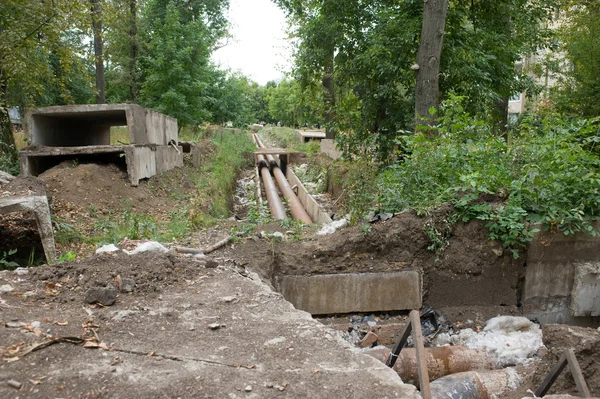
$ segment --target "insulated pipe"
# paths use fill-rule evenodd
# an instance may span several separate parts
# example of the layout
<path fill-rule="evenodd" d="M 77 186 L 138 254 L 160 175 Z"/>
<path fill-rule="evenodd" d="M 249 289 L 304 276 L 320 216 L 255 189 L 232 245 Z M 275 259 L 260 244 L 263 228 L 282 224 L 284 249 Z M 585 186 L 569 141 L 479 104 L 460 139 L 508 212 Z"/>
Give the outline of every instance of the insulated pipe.
<path fill-rule="evenodd" d="M 273 174 L 283 195 L 287 200 L 291 215 L 294 219 L 299 220 L 306 224 L 311 224 L 312 220 L 306 211 L 281 170 L 275 158 L 271 155 L 267 155 L 267 159 L 271 166 Z M 254 135 L 255 139 L 260 148 L 266 148 L 258 136 L 259 135 Z"/>
<path fill-rule="evenodd" d="M 434 381 L 430 385 L 432 396 L 433 399 L 484 399 L 495 397 L 501 398 L 518 389 L 521 384 L 522 379 L 512 367 L 498 370 L 470 371 L 449 375 Z"/>
<path fill-rule="evenodd" d="M 442 347 L 429 347 L 425 348 L 425 354 L 430 381 L 432 381 L 450 374 L 474 370 L 488 370 L 494 368 L 494 361 L 484 352 L 463 346 L 444 346 Z M 393 368 L 404 382 L 410 381 L 418 383 L 418 371 L 415 348 L 403 348 Z M 385 363 L 388 358 L 391 351 L 384 347 L 376 347 L 365 352 Z"/>
<path fill-rule="evenodd" d="M 278 220 L 283 220 L 287 218 L 285 209 L 279 197 L 277 189 L 270 173 L 268 165 L 263 155 L 257 155 L 258 163 L 258 167 L 264 184 L 266 196 L 273 219 Z M 260 148 L 257 135 L 253 135 L 256 144 L 257 144 Z"/>

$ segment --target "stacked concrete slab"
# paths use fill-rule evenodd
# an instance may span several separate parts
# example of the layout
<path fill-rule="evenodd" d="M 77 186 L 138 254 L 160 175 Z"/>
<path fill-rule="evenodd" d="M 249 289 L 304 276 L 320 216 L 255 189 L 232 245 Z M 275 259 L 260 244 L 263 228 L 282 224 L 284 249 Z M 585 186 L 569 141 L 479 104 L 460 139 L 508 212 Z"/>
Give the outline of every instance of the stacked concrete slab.
<path fill-rule="evenodd" d="M 523 303 L 524 313 L 529 317 L 539 320 L 542 324 L 551 323 L 565 323 L 574 325 L 595 326 L 600 325 L 600 239 L 583 233 L 578 233 L 573 236 L 566 236 L 559 232 L 542 232 L 537 234 L 530 246 L 528 254 Z"/>
<path fill-rule="evenodd" d="M 125 157 L 129 179 L 132 185 L 138 185 L 140 180 L 174 168 L 183 166 L 183 152 L 178 142 L 178 131 L 177 120 L 155 111 L 133 104 L 102 104 L 100 105 L 77 105 L 48 107 L 27 110 L 25 116 L 27 136 L 29 146 L 21 152 L 21 171 L 23 175 L 38 175 L 56 163 L 59 157 L 72 156 Z M 129 145 L 110 145 L 110 129 L 114 126 L 126 126 L 128 131 Z"/>

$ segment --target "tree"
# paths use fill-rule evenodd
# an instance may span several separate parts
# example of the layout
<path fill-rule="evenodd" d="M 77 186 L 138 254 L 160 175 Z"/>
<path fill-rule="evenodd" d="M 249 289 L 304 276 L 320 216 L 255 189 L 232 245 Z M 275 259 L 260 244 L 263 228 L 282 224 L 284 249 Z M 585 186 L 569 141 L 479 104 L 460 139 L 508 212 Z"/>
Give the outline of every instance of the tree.
<path fill-rule="evenodd" d="M 96 104 L 102 104 L 106 103 L 105 84 L 104 59 L 103 48 L 102 16 L 101 0 L 90 0 L 91 8 L 91 14 L 94 50 L 96 84 Z"/>
<path fill-rule="evenodd" d="M 213 78 L 213 67 L 210 62 L 210 55 L 219 39 L 226 33 L 226 20 L 222 14 L 229 3 L 224 0 L 200 1 L 166 0 L 155 0 L 150 2 L 146 10 L 145 40 L 147 44 L 147 50 L 140 63 L 144 80 L 141 84 L 139 99 L 141 104 L 155 109 L 177 118 L 181 125 L 195 125 L 202 121 L 211 119 L 210 104 L 215 100 L 210 94 L 210 83 Z"/>
<path fill-rule="evenodd" d="M 598 72 L 600 68 L 600 52 L 598 42 L 598 38 L 600 34 L 600 4 L 594 1 L 585 0 L 576 2 L 567 0 L 564 4 L 564 13 L 563 24 L 559 32 L 561 43 L 562 54 L 565 59 L 560 60 L 558 96 L 558 106 L 561 111 L 574 115 L 590 117 L 596 117 L 600 115 L 600 76 Z"/>
<path fill-rule="evenodd" d="M 8 111 L 9 100 L 24 107 L 34 103 L 36 98 L 54 88 L 60 89 L 64 95 L 67 91 L 65 77 L 57 76 L 57 72 L 66 72 L 79 61 L 69 41 L 64 39 L 69 32 L 82 21 L 85 10 L 80 3 L 63 0 L 41 2 L 37 0 L 3 0 L 0 9 L 0 169 L 18 173 L 18 155 L 14 141 Z M 53 54 L 60 57 L 60 63 L 49 62 Z"/>
<path fill-rule="evenodd" d="M 416 125 L 432 125 L 434 121 L 434 116 L 439 108 L 440 95 L 439 88 L 440 63 L 443 41 L 446 17 L 448 6 L 448 0 L 424 0 L 423 20 L 419 48 L 417 55 L 417 72 L 415 90 L 415 101 Z"/>

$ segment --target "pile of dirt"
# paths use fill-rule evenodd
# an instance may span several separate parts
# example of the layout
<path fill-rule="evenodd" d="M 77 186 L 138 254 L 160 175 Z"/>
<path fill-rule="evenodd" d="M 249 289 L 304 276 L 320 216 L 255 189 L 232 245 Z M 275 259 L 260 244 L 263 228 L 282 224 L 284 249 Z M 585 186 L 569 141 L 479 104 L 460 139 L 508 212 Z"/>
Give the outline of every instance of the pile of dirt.
<path fill-rule="evenodd" d="M 139 187 L 132 187 L 128 181 L 126 172 L 113 164 L 104 165 L 92 163 L 73 166 L 72 162 L 66 161 L 46 171 L 39 176 L 46 184 L 53 203 L 58 206 L 65 205 L 87 211 L 92 204 L 96 207 L 97 211 L 103 214 L 110 210 L 122 208 L 130 204 L 133 210 L 143 211 L 150 211 L 164 204 L 148 189 L 147 184 Z"/>
<path fill-rule="evenodd" d="M 343 229 L 331 235 L 318 237 L 310 241 L 293 243 L 281 242 L 248 241 L 238 250 L 249 255 L 246 259 L 250 267 L 277 286 L 277 275 L 306 275 L 336 273 L 353 273 L 386 272 L 404 270 L 418 270 L 423 272 L 424 302 L 437 309 L 449 306 L 502 306 L 512 309 L 519 304 L 525 261 L 524 257 L 515 260 L 511 254 L 503 252 L 500 244 L 489 241 L 489 232 L 483 223 L 478 221 L 457 224 L 448 239 L 448 246 L 439 256 L 428 249 L 431 244 L 426 232 L 426 226 L 432 219 L 417 216 L 414 212 L 404 212 L 388 220 L 371 225 L 368 231 L 358 226 Z"/>
<path fill-rule="evenodd" d="M 543 326 L 543 340 L 545 345 L 549 351 L 545 358 L 546 362 L 546 367 L 540 368 L 537 376 L 540 382 L 545 375 L 557 362 L 566 349 L 573 349 L 580 366 L 583 375 L 593 396 L 600 396 L 600 331 L 592 328 L 579 327 L 564 325 L 553 324 Z M 571 374 L 567 367 L 554 383 L 550 393 L 566 393 L 578 396 L 578 392 Z"/>
<path fill-rule="evenodd" d="M 82 298 L 86 290 L 92 287 L 117 287 L 117 276 L 135 280 L 135 295 L 151 295 L 156 296 L 169 287 L 179 284 L 185 284 L 185 280 L 191 279 L 198 274 L 199 269 L 204 269 L 205 262 L 197 262 L 189 258 L 178 257 L 171 253 L 163 254 L 155 252 L 149 252 L 138 254 L 134 256 L 120 252 L 116 253 L 95 255 L 83 260 L 77 260 L 56 265 L 46 265 L 28 269 L 28 283 L 34 285 L 27 288 L 31 294 L 28 299 L 36 301 L 63 303 Z"/>

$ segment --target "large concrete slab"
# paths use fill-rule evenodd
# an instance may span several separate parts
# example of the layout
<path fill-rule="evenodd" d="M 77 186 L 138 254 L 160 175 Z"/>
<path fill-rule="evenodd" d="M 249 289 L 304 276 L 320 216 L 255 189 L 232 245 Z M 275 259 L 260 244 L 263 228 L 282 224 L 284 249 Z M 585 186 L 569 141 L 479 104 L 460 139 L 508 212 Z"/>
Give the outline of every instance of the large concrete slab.
<path fill-rule="evenodd" d="M 126 147 L 126 157 L 128 176 L 132 185 L 137 186 L 140 180 L 146 178 L 156 175 L 156 151 L 149 147 L 131 146 Z"/>
<path fill-rule="evenodd" d="M 286 176 L 291 186 L 296 186 L 297 191 L 297 195 L 301 203 L 311 218 L 315 222 L 324 224 L 333 222 L 327 213 L 310 194 L 301 181 L 296 175 L 291 168 L 287 167 L 286 170 Z"/>
<path fill-rule="evenodd" d="M 416 271 L 398 271 L 400 272 L 372 273 L 333 274 L 305 276 L 282 276 L 278 278 L 281 294 L 297 308 L 308 312 L 314 315 L 359 312 L 387 311 L 417 309 L 422 306 L 422 284 L 420 274 Z"/>
<path fill-rule="evenodd" d="M 574 265 L 574 282 L 571 297 L 570 308 L 572 316 L 600 316 L 600 261 L 593 263 L 582 263 Z"/>
<path fill-rule="evenodd" d="M 404 384 L 394 371 L 375 359 L 354 349 L 335 332 L 316 321 L 307 313 L 295 309 L 278 294 L 272 291 L 253 273 L 240 274 L 236 265 L 222 263 L 215 269 L 206 269 L 190 258 L 170 257 L 175 263 L 162 272 L 166 256 L 156 254 L 129 257 L 109 255 L 39 270 L 53 277 L 61 270 L 91 277 L 91 269 L 105 270 L 109 274 L 118 267 L 121 273 L 135 265 L 144 264 L 162 278 L 152 283 L 159 292 L 140 291 L 141 276 L 136 274 L 136 290 L 130 294 L 121 294 L 114 306 L 89 308 L 83 304 L 84 279 L 70 279 L 68 284 L 77 285 L 78 291 L 66 288 L 63 281 L 55 296 L 28 298 L 21 293 L 42 294 L 47 288 L 44 281 L 32 278 L 33 272 L 24 276 L 0 271 L 0 286 L 9 283 L 19 295 L 2 295 L 5 305 L 0 313 L 0 321 L 39 322 L 41 331 L 58 336 L 77 336 L 82 334 L 82 325 L 93 325 L 95 333 L 111 350 L 89 349 L 73 344 L 56 344 L 31 353 L 16 361 L 0 363 L 0 398 L 71 398 L 94 397 L 138 399 L 153 398 L 420 398 L 414 386 Z M 44 341 L 44 338 L 18 328 L 2 328 L 0 332 L 0 347 Z M 10 379 L 24 383 L 19 392 L 5 382 Z M 219 328 L 210 328 L 214 322 Z"/>
<path fill-rule="evenodd" d="M 175 168 L 178 167 L 183 167 L 183 147 L 160 146 L 156 148 L 156 173 L 160 174 Z"/>
<path fill-rule="evenodd" d="M 527 266 L 523 299 L 523 311 L 528 317 L 537 319 L 543 324 L 550 323 L 569 324 L 591 326 L 600 324 L 600 317 L 595 317 L 591 313 L 587 314 L 583 309 L 593 305 L 600 294 L 597 285 L 587 283 L 586 277 L 580 276 L 580 283 L 575 287 L 576 265 L 600 263 L 600 238 L 581 233 L 570 236 L 566 236 L 561 233 L 541 232 L 534 237 L 528 252 Z M 573 292 L 579 304 L 571 304 Z"/>

